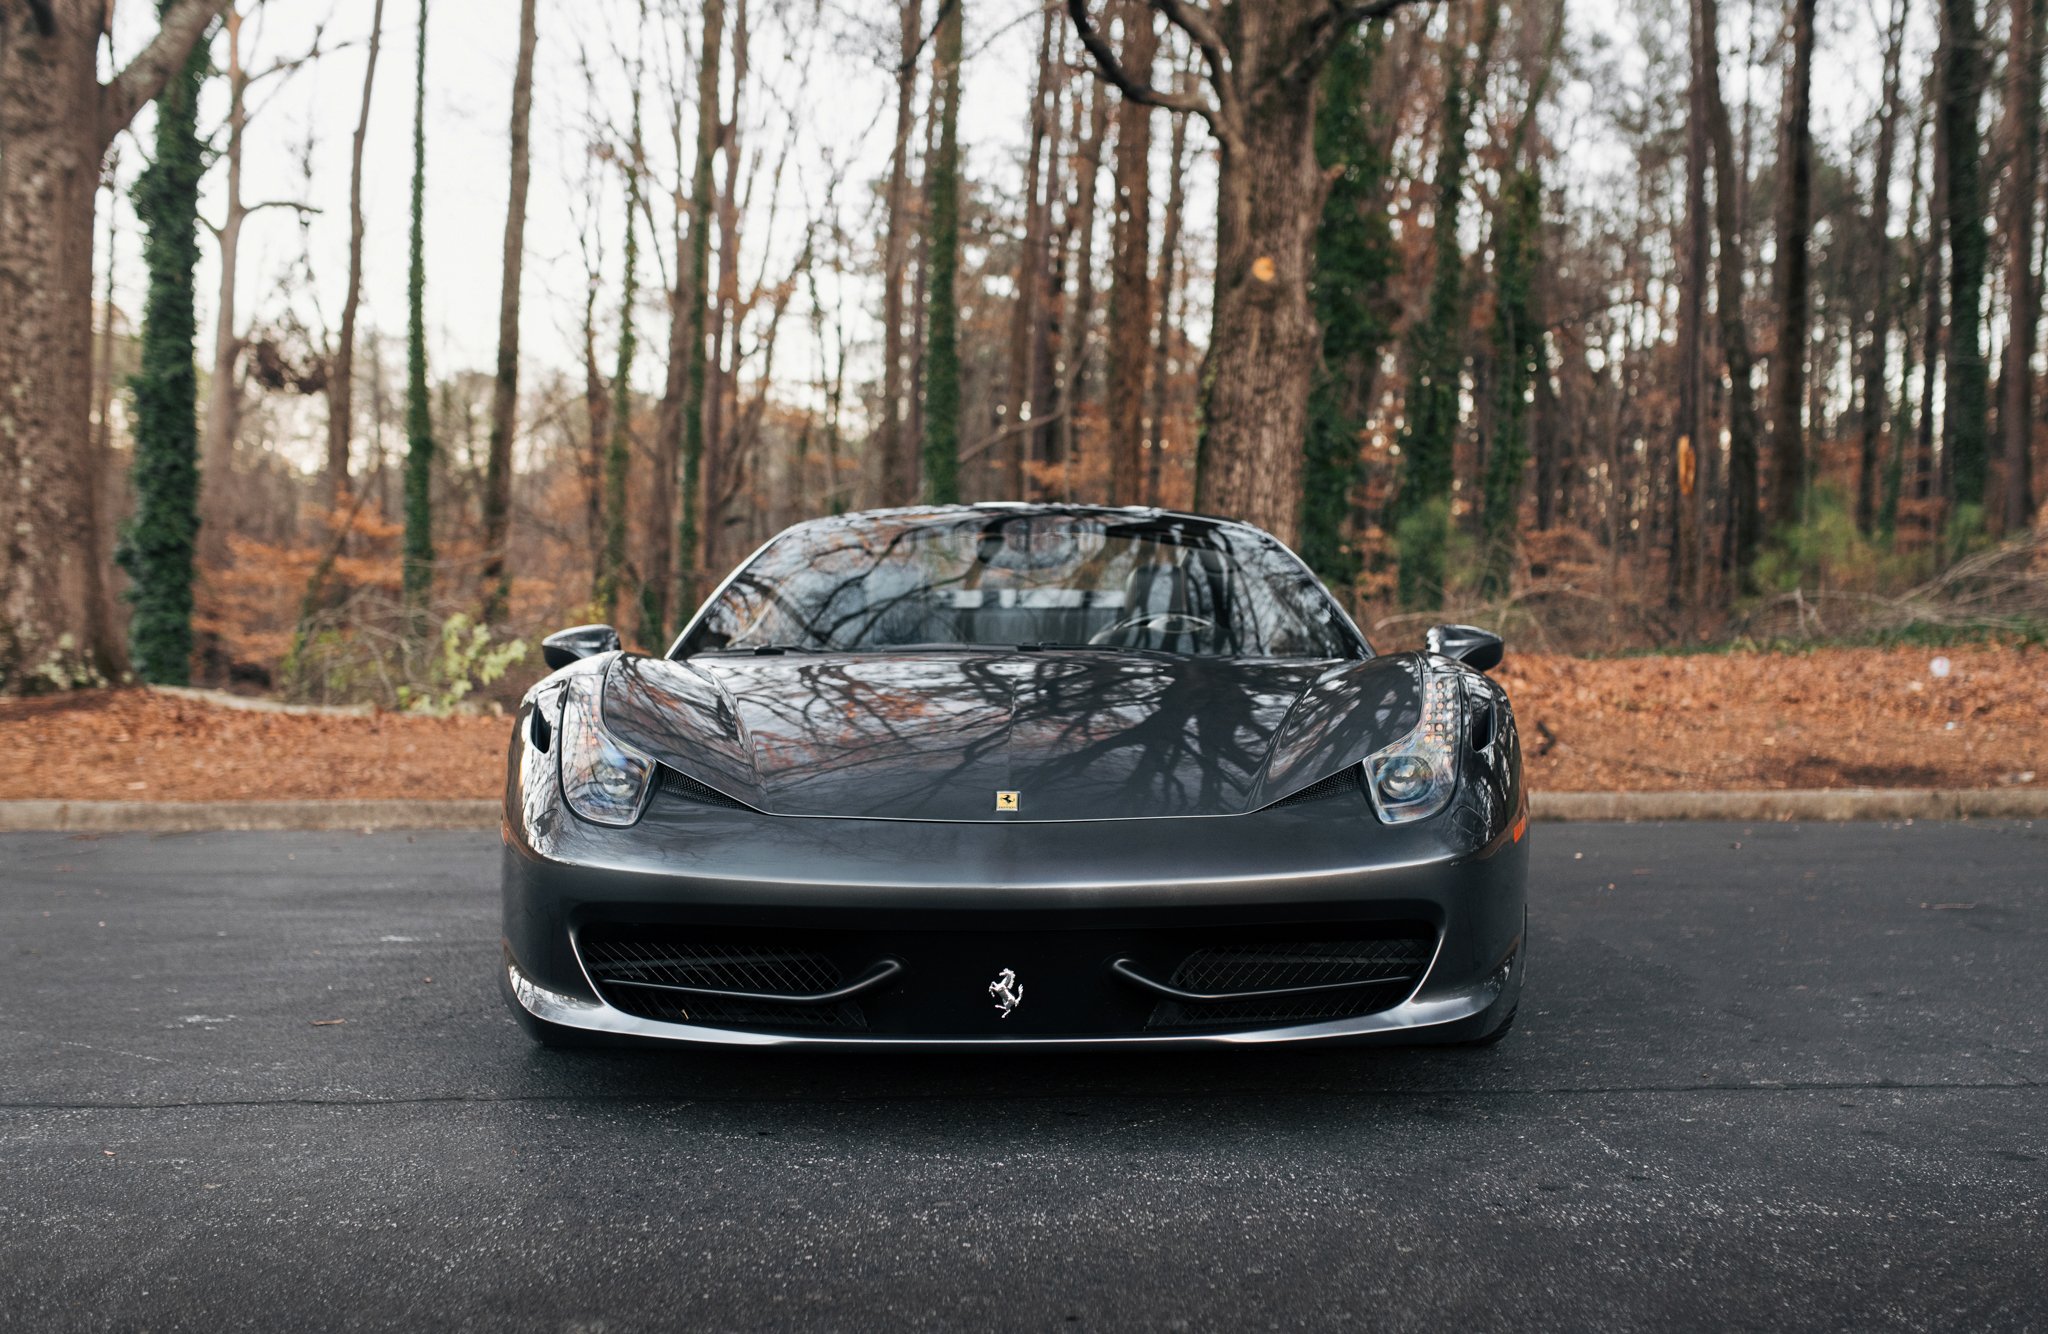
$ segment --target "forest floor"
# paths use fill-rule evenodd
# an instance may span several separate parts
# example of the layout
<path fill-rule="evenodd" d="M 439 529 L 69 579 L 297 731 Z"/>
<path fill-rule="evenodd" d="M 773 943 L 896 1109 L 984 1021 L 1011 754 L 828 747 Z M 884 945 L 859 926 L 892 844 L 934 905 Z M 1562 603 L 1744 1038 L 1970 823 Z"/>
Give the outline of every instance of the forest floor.
<path fill-rule="evenodd" d="M 2048 653 L 2017 647 L 1840 648 L 1798 653 L 1738 653 L 1608 659 L 1513 654 L 1495 674 L 1515 702 L 1530 782 L 1541 791 L 1613 791 L 1936 787 L 1977 788 L 2048 783 Z M 176 694 L 133 688 L 0 702 L 0 740 L 16 761 L 0 771 L 0 799 L 198 800 L 491 798 L 501 787 L 508 723 L 504 717 L 252 711 Z"/>

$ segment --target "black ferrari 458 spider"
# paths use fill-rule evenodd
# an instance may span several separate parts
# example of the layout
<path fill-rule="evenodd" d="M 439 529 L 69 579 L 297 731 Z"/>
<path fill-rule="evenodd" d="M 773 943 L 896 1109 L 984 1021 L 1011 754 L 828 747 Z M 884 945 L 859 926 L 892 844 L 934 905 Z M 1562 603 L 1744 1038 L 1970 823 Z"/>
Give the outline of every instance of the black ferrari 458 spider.
<path fill-rule="evenodd" d="M 567 629 L 545 642 L 552 673 L 525 696 L 511 741 L 505 802 L 503 979 L 516 1016 L 545 1044 L 607 1041 L 859 1047 L 1154 1046 L 1321 1041 L 1490 1042 L 1513 1021 L 1524 970 L 1527 817 L 1516 729 L 1505 694 L 1482 674 L 1501 659 L 1501 640 L 1473 627 L 1440 626 L 1425 652 L 1379 656 L 1299 559 L 1259 529 L 1166 510 L 982 504 L 862 513 L 800 524 L 777 536 L 725 580 L 663 657 L 625 653 L 609 626 Z"/>

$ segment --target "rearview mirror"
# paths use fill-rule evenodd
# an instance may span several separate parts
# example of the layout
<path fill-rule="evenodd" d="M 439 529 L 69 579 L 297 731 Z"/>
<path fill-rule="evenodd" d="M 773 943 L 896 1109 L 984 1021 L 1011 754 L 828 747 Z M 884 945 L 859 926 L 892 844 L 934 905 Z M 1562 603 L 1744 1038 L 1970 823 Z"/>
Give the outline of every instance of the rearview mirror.
<path fill-rule="evenodd" d="M 1478 671 L 1486 672 L 1500 664 L 1504 656 L 1504 643 L 1499 635 L 1479 627 L 1468 625 L 1451 624 L 1434 627 L 1425 636 L 1429 652 L 1457 660 Z"/>
<path fill-rule="evenodd" d="M 544 662 L 551 669 L 560 669 L 584 658 L 619 649 L 622 641 L 615 629 L 608 624 L 587 624 L 560 630 L 546 637 L 541 645 Z"/>

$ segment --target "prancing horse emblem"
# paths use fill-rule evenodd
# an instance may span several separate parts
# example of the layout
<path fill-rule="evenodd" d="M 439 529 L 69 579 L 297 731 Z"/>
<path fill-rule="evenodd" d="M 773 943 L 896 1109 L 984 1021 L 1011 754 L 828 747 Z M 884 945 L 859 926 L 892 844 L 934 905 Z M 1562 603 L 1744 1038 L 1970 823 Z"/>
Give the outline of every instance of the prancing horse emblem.
<path fill-rule="evenodd" d="M 996 794 L 996 811 L 1001 812 L 1015 812 L 1020 809 L 1019 805 L 1020 793 L 1014 790 L 998 790 Z"/>
<path fill-rule="evenodd" d="M 1005 968 L 997 979 L 989 985 L 988 992 L 993 999 L 1001 1017 L 1006 1019 L 1020 1005 L 1023 998 L 1023 989 L 1013 969 Z"/>

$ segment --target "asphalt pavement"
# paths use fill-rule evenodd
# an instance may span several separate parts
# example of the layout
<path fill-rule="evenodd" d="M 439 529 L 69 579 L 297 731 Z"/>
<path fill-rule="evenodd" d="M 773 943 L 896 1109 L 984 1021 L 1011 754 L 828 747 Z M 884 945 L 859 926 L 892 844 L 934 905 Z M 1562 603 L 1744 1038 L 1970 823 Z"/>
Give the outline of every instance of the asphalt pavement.
<path fill-rule="evenodd" d="M 2048 1327 L 2048 822 L 1897 825 L 1550 825 L 1536 829 L 1529 980 L 1517 1031 L 1493 1049 L 860 1057 L 762 1053 L 551 1053 L 529 1046 L 495 993 L 497 840 L 476 834 L 0 835 L 0 1329 L 839 1329 L 1670 1328 L 2019 1329 Z"/>

